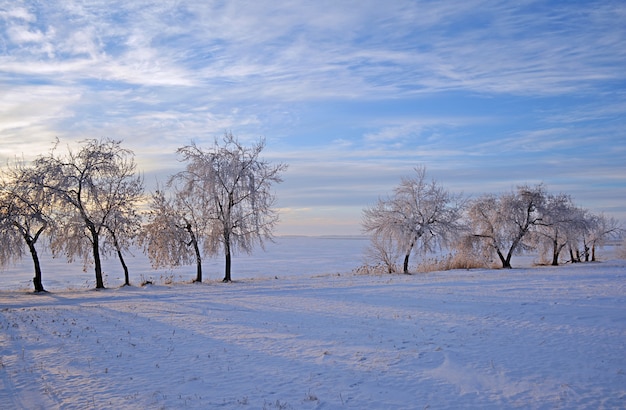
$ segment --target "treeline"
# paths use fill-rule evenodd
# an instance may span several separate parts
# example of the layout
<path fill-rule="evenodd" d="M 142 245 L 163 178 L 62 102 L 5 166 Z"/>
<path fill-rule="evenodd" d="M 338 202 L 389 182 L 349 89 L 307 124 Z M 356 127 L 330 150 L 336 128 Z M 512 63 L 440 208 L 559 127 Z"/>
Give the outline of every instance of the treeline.
<path fill-rule="evenodd" d="M 32 258 L 35 272 L 33 283 L 36 292 L 44 292 L 38 249 L 42 246 L 48 247 L 54 257 L 66 257 L 69 262 L 80 260 L 86 266 L 93 264 L 97 288 L 104 288 L 101 257 L 115 255 L 125 272 L 125 284 L 130 285 L 128 268 L 123 258 L 133 244 L 143 247 L 154 268 L 196 263 L 197 268 L 195 281 L 202 282 L 202 257 L 222 253 L 226 259 L 224 281 L 231 281 L 231 258 L 234 251 L 248 252 L 271 237 L 279 216 L 273 208 L 275 199 L 271 189 L 273 184 L 281 182 L 281 175 L 286 168 L 285 164 L 271 164 L 259 157 L 265 145 L 263 139 L 251 146 L 244 146 L 229 132 L 207 149 L 192 144 L 179 148 L 177 152 L 185 166 L 184 170 L 172 176 L 153 193 L 145 195 L 143 179 L 136 170 L 134 153 L 122 147 L 122 142 L 110 139 L 82 141 L 78 146 L 60 150 L 58 141 L 49 153 L 41 155 L 31 163 L 17 160 L 5 167 L 0 175 L 0 266 L 22 259 L 28 250 Z"/>
<path fill-rule="evenodd" d="M 260 157 L 266 143 L 262 139 L 251 146 L 244 146 L 229 132 L 207 149 L 191 144 L 178 148 L 177 153 L 185 166 L 183 170 L 171 176 L 152 193 L 146 194 L 142 177 L 137 173 L 134 153 L 113 139 L 87 140 L 61 151 L 58 140 L 52 150 L 29 163 L 17 160 L 7 165 L 0 174 L 0 266 L 12 263 L 30 254 L 34 267 L 33 285 L 36 292 L 45 292 L 38 252 L 40 247 L 47 247 L 54 257 L 65 257 L 70 262 L 81 261 L 85 267 L 93 264 L 97 288 L 104 288 L 101 257 L 116 256 L 124 272 L 125 285 L 130 285 L 129 272 L 124 258 L 133 244 L 139 246 L 148 256 L 154 268 L 196 264 L 195 282 L 202 282 L 202 259 L 207 256 L 224 255 L 224 281 L 231 281 L 231 263 L 234 252 L 249 252 L 272 237 L 278 219 L 272 185 L 281 182 L 286 164 L 271 164 Z M 568 194 L 549 194 L 544 185 L 520 186 L 511 192 L 484 195 L 471 199 L 450 192 L 434 180 L 427 180 L 425 167 L 416 167 L 414 175 L 402 179 L 391 195 L 379 199 L 376 204 L 363 210 L 363 229 L 372 239 L 366 253 L 368 271 L 409 272 L 411 255 L 449 249 L 448 268 L 490 267 L 496 262 L 503 268 L 511 268 L 512 256 L 526 251 L 539 252 L 544 263 L 594 261 L 596 249 L 624 231 L 618 221 L 576 206 Z"/>
<path fill-rule="evenodd" d="M 618 221 L 577 206 L 569 195 L 548 193 L 543 184 L 533 186 L 523 185 L 512 191 L 499 194 L 485 194 L 473 199 L 451 193 L 434 180 L 427 180 L 425 167 L 417 167 L 413 176 L 404 178 L 388 197 L 379 199 L 377 203 L 363 210 L 363 230 L 372 237 L 367 252 L 366 271 L 409 272 L 409 258 L 416 253 L 429 253 L 444 248 L 449 251 L 445 268 L 491 267 L 496 264 L 504 268 L 512 268 L 512 256 L 527 251 L 538 252 L 543 263 L 557 265 L 562 261 L 572 262 L 595 261 L 595 251 L 609 239 L 619 237 L 624 230 Z"/>

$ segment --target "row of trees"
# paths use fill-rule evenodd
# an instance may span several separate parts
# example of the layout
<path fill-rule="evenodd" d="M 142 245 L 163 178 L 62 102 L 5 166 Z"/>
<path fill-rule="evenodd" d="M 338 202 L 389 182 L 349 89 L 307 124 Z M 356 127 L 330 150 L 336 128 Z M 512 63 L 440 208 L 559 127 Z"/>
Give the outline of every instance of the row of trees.
<path fill-rule="evenodd" d="M 371 244 L 368 250 L 370 262 L 382 266 L 390 273 L 398 270 L 397 260 L 403 258 L 402 271 L 408 273 L 410 256 L 417 252 L 428 252 L 445 247 L 457 255 L 462 265 L 489 265 L 495 258 L 503 268 L 511 268 L 512 255 L 531 250 L 538 251 L 543 259 L 554 265 L 558 265 L 565 249 L 570 262 L 595 260 L 595 250 L 609 239 L 620 235 L 623 230 L 616 219 L 594 214 L 583 208 L 576 206 L 569 195 L 548 193 L 543 184 L 533 186 L 523 185 L 510 192 L 499 194 L 486 194 L 470 200 L 449 192 L 434 180 L 427 180 L 425 167 L 416 167 L 414 176 L 403 179 L 390 196 L 379 199 L 377 203 L 363 210 L 363 230 L 371 236 Z"/>
<path fill-rule="evenodd" d="M 265 145 L 263 139 L 251 147 L 241 145 L 231 133 L 226 133 L 220 141 L 216 139 L 212 148 L 204 149 L 193 144 L 179 148 L 178 153 L 186 165 L 184 170 L 170 177 L 165 185 L 146 197 L 142 178 L 137 172 L 133 152 L 122 147 L 121 142 L 109 139 L 83 141 L 77 149 L 67 148 L 67 152 L 59 152 L 58 141 L 50 152 L 28 164 L 17 160 L 2 171 L 0 183 L 0 266 L 22 259 L 28 249 L 33 261 L 35 274 L 33 281 L 35 292 L 45 291 L 42 282 L 42 271 L 37 251 L 40 242 L 49 247 L 54 257 L 64 256 L 71 262 L 77 259 L 87 266 L 93 263 L 97 288 L 104 288 L 101 257 L 115 255 L 119 260 L 125 273 L 125 284 L 130 285 L 128 268 L 123 257 L 134 243 L 142 246 L 155 268 L 195 263 L 197 267 L 196 282 L 202 282 L 202 256 L 215 255 L 222 251 L 225 256 L 225 281 L 231 281 L 231 258 L 234 251 L 250 252 L 254 246 L 271 238 L 278 216 L 273 207 L 275 200 L 271 190 L 272 184 L 281 182 L 281 174 L 286 168 L 285 164 L 273 165 L 259 157 Z M 149 209 L 143 213 L 140 209 L 147 204 Z"/>

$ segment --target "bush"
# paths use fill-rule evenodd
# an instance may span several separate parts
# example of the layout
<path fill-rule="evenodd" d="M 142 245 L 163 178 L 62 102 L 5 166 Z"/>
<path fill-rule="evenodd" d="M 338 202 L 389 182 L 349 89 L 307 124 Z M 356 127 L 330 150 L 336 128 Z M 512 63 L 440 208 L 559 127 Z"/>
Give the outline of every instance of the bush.
<path fill-rule="evenodd" d="M 353 273 L 360 275 L 379 275 L 392 274 L 399 273 L 401 270 L 395 265 L 388 265 L 381 263 L 373 265 L 365 264 L 353 270 Z"/>

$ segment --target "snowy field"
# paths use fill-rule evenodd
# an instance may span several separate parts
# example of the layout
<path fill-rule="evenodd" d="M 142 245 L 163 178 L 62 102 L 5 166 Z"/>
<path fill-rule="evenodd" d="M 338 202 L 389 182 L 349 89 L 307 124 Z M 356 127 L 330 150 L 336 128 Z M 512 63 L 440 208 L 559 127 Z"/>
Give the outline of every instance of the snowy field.
<path fill-rule="evenodd" d="M 347 273 L 362 265 L 364 250 L 369 245 L 369 240 L 359 236 L 330 236 L 324 237 L 284 236 L 266 244 L 265 250 L 258 248 L 250 255 L 235 255 L 233 259 L 232 274 L 234 280 L 302 276 L 331 273 Z M 91 266 L 84 273 L 82 264 L 75 262 L 69 265 L 64 258 L 54 259 L 43 250 L 41 257 L 43 284 L 46 290 L 84 289 L 95 288 L 95 276 Z M 195 277 L 195 266 L 186 266 L 174 269 L 163 269 L 153 270 L 147 257 L 138 249 L 126 256 L 131 284 L 137 285 L 147 280 L 157 283 L 192 281 Z M 34 289 L 32 284 L 33 272 L 33 263 L 29 254 L 17 265 L 0 269 L 0 290 Z M 119 287 L 124 283 L 123 272 L 119 261 L 112 257 L 103 261 L 103 276 L 106 287 Z M 206 258 L 203 262 L 203 279 L 210 281 L 221 280 L 224 276 L 224 257 Z"/>
<path fill-rule="evenodd" d="M 0 409 L 399 409 L 478 408 L 601 409 L 626 408 L 626 261 L 603 257 L 603 262 L 552 267 L 438 272 L 417 275 L 359 276 L 349 273 L 354 264 L 338 275 L 331 254 L 345 252 L 362 245 L 340 241 L 332 244 L 325 267 L 287 256 L 293 274 L 271 273 L 271 251 L 254 262 L 264 270 L 258 277 L 233 271 L 235 283 L 221 284 L 218 275 L 202 284 L 180 284 L 90 290 L 80 283 L 71 291 L 60 289 L 36 296 L 27 282 L 20 290 L 6 290 L 12 278 L 0 283 Z M 49 278 L 71 277 L 60 272 L 44 272 L 44 285 L 54 290 Z M 80 281 L 91 278 L 91 272 L 79 273 Z"/>

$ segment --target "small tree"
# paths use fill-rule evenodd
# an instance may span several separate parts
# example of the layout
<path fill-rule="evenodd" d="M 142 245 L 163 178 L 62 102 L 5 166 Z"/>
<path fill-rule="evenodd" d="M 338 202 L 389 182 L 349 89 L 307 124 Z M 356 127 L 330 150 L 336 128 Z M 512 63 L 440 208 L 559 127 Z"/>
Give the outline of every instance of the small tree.
<path fill-rule="evenodd" d="M 22 258 L 25 244 L 31 255 L 34 266 L 34 273 L 33 284 L 36 292 L 45 292 L 42 280 L 42 271 L 36 245 L 43 232 L 53 224 L 50 217 L 51 209 L 51 199 L 49 193 L 43 189 L 42 182 L 45 175 L 34 168 L 25 166 L 17 161 L 13 166 L 8 166 L 1 175 L 0 186 L 0 240 L 2 244 L 0 248 L 0 266 Z"/>
<path fill-rule="evenodd" d="M 265 146 L 265 141 L 261 140 L 251 147 L 242 146 L 231 133 L 225 133 L 221 143 L 217 139 L 211 149 L 205 150 L 193 144 L 181 148 L 177 151 L 187 163 L 186 170 L 174 177 L 184 182 L 184 186 L 188 187 L 189 192 L 202 192 L 208 202 L 211 213 L 208 217 L 209 222 L 205 245 L 208 253 L 215 254 L 221 249 L 225 257 L 225 271 L 224 282 L 231 282 L 232 253 L 239 251 L 250 253 L 256 244 L 263 246 L 264 240 L 272 238 L 273 229 L 278 221 L 278 213 L 273 209 L 275 198 L 271 190 L 273 184 L 282 182 L 281 174 L 286 170 L 287 165 L 281 163 L 273 165 L 259 157 Z"/>
<path fill-rule="evenodd" d="M 101 260 L 101 248 L 106 240 L 106 234 L 117 233 L 119 251 L 123 249 L 118 236 L 124 231 L 119 227 L 126 221 L 121 215 L 128 214 L 129 203 L 134 204 L 141 190 L 141 182 L 134 174 L 135 167 L 133 153 L 121 147 L 121 142 L 110 139 L 98 140 L 85 140 L 76 152 L 69 147 L 66 155 L 56 155 L 56 145 L 50 154 L 40 157 L 36 162 L 37 166 L 45 172 L 46 178 L 43 186 L 54 194 L 60 210 L 57 227 L 52 238 L 52 250 L 54 255 L 64 253 L 70 261 L 77 257 L 82 259 L 85 266 L 89 263 L 91 255 L 95 268 L 96 288 L 104 288 Z"/>
<path fill-rule="evenodd" d="M 590 216 L 590 224 L 584 235 L 585 253 L 585 260 L 588 261 L 590 256 L 592 261 L 596 261 L 596 249 L 605 245 L 608 240 L 612 239 L 616 239 L 620 237 L 624 231 L 622 224 L 616 219 L 611 217 L 607 217 L 603 214 Z M 590 248 L 591 255 L 589 255 L 589 250 Z"/>
<path fill-rule="evenodd" d="M 372 235 L 373 243 L 384 243 L 391 240 L 404 257 L 403 266 L 403 272 L 408 273 L 410 255 L 417 249 L 425 252 L 432 251 L 435 247 L 447 243 L 452 236 L 460 232 L 462 227 L 459 222 L 462 214 L 463 202 L 459 195 L 453 195 L 439 185 L 434 180 L 426 181 L 426 168 L 416 166 L 414 178 L 403 178 L 399 186 L 395 188 L 393 196 L 386 199 L 379 199 L 375 206 L 364 209 L 362 226 L 365 232 Z"/>
<path fill-rule="evenodd" d="M 479 239 L 485 249 L 496 253 L 502 264 L 502 268 L 511 268 L 511 259 L 513 254 L 518 251 L 531 248 L 523 241 L 532 229 L 541 222 L 545 201 L 545 195 L 543 185 L 532 187 L 526 186 L 518 186 L 517 191 L 498 196 L 492 195 L 484 195 L 471 202 L 468 213 L 473 236 Z"/>
<path fill-rule="evenodd" d="M 206 200 L 206 191 L 196 191 L 194 186 L 188 186 L 189 190 L 182 189 L 174 185 L 173 179 L 169 185 L 174 191 L 173 198 L 167 198 L 163 190 L 158 190 L 152 194 L 150 209 L 147 215 L 147 221 L 139 238 L 139 242 L 144 248 L 154 268 L 165 267 L 172 267 L 196 263 L 196 277 L 194 282 L 202 282 L 202 249 L 207 237 L 211 233 L 208 229 L 208 215 L 211 211 L 210 205 Z"/>
<path fill-rule="evenodd" d="M 543 254 L 550 254 L 551 265 L 556 266 L 558 265 L 561 252 L 566 246 L 576 240 L 585 229 L 585 211 L 575 206 L 570 196 L 565 194 L 547 195 L 541 219 L 537 224 L 537 228 L 534 232 L 535 236 L 535 242 Z"/>
<path fill-rule="evenodd" d="M 591 246 L 590 242 L 592 233 L 596 228 L 599 221 L 598 216 L 586 209 L 582 208 L 579 211 L 579 215 L 580 222 L 576 230 L 568 241 L 568 245 L 571 263 L 579 263 L 584 261 L 589 261 Z"/>
<path fill-rule="evenodd" d="M 373 262 L 375 266 L 382 266 L 388 274 L 397 272 L 398 268 L 396 264 L 399 257 L 400 256 L 393 238 L 387 236 L 377 235 L 373 234 L 371 238 L 369 246 L 365 250 L 365 257 L 367 262 Z"/>

